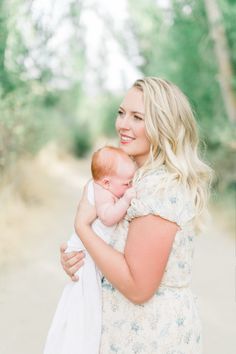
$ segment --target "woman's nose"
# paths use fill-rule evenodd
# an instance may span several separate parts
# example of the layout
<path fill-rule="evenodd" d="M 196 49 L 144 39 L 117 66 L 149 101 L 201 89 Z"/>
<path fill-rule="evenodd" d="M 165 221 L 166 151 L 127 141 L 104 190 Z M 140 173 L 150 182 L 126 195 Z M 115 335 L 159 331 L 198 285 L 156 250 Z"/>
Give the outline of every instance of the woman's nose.
<path fill-rule="evenodd" d="M 129 118 L 126 116 L 122 118 L 118 118 L 117 123 L 117 127 L 118 125 L 119 129 L 123 129 L 128 130 L 130 129 L 130 125 Z"/>

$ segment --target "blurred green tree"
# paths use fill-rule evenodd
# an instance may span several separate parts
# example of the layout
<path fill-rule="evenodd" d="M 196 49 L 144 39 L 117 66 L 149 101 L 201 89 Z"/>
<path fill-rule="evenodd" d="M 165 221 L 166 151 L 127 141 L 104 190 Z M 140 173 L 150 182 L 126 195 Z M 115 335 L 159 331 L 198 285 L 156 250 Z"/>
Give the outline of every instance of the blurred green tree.
<path fill-rule="evenodd" d="M 58 58 L 58 48 L 50 42 L 56 38 L 57 30 L 44 21 L 43 14 L 36 15 L 32 8 L 34 2 L 27 0 L 23 1 L 15 0 L 10 1 L 0 0 L 0 105 L 1 109 L 0 122 L 0 157 L 1 171 L 3 171 L 19 157 L 25 154 L 36 152 L 49 138 L 66 139 L 70 132 L 74 130 L 77 123 L 77 118 L 73 112 L 73 108 L 77 106 L 82 96 L 81 83 L 83 79 L 84 49 L 83 35 L 80 29 L 79 17 L 81 9 L 76 0 L 68 2 L 65 12 L 57 24 L 59 29 L 65 23 L 71 23 L 71 34 L 66 43 L 70 51 L 67 61 L 63 58 Z M 73 71 L 81 73 L 73 77 Z M 80 43 L 75 47 L 74 43 Z"/>
<path fill-rule="evenodd" d="M 220 171 L 225 170 L 228 185 L 234 183 L 235 177 L 234 162 L 233 157 L 235 153 L 235 124 L 229 121 L 220 86 L 219 74 L 220 68 L 214 50 L 214 44 L 210 34 L 211 30 L 203 0 L 196 1 L 190 0 L 173 0 L 163 8 L 163 2 L 152 0 L 144 2 L 137 2 L 129 0 L 131 20 L 133 31 L 137 37 L 141 55 L 144 59 L 139 67 L 145 75 L 163 76 L 178 84 L 189 98 L 196 113 L 200 128 L 201 137 L 206 141 L 208 148 L 208 157 L 216 171 L 217 175 L 222 178 Z M 219 5 L 223 6 L 224 17 L 226 32 L 225 41 L 229 41 L 229 60 L 233 60 L 229 79 L 233 93 L 233 84 L 236 78 L 235 67 L 235 56 L 234 52 L 235 42 L 231 39 L 235 37 L 235 22 L 229 11 L 235 12 L 235 5 L 231 9 L 232 0 L 221 0 Z M 227 156 L 228 162 L 226 167 L 225 161 Z M 224 185 L 224 178 L 217 182 L 221 181 Z"/>

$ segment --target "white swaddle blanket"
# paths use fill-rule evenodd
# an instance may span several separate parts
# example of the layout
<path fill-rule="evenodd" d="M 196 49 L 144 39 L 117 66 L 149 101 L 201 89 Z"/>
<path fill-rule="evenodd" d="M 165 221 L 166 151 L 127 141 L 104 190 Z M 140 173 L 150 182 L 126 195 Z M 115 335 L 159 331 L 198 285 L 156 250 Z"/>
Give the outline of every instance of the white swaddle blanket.
<path fill-rule="evenodd" d="M 67 283 L 59 302 L 49 331 L 45 347 L 44 354 L 98 354 L 101 334 L 102 312 L 101 285 L 101 275 L 94 262 L 86 250 L 78 236 L 74 233 L 69 240 L 66 252 L 83 250 L 86 254 L 83 265 L 77 273 L 80 281 Z M 109 243 L 110 237 L 116 226 L 108 227 L 103 224 L 99 219 L 96 219 L 92 225 L 93 231 L 105 241 Z M 88 199 L 90 203 L 94 205 L 94 195 L 93 180 L 88 184 Z"/>

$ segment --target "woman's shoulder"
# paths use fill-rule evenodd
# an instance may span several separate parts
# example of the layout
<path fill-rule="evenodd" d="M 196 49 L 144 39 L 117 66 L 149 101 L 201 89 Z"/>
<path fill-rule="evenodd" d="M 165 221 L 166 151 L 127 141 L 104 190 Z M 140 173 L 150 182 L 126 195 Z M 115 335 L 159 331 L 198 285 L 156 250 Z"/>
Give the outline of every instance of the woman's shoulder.
<path fill-rule="evenodd" d="M 158 193 L 159 197 L 161 194 L 163 197 L 167 196 L 171 194 L 179 194 L 186 197 L 191 198 L 191 194 L 186 186 L 181 182 L 177 179 L 175 174 L 168 171 L 167 167 L 164 164 L 154 168 L 146 171 L 137 181 L 134 185 L 137 191 L 141 193 L 141 195 L 145 194 L 149 194 L 151 189 L 153 197 Z"/>
<path fill-rule="evenodd" d="M 137 192 L 137 199 L 133 200 L 129 211 L 130 217 L 135 217 L 139 215 L 156 214 L 176 222 L 180 225 L 193 218 L 195 214 L 194 202 L 191 197 L 191 194 L 187 188 L 181 183 L 177 181 L 173 175 L 169 173 L 165 165 L 162 165 L 157 168 L 149 171 L 144 175 L 140 179 L 135 187 Z"/>
<path fill-rule="evenodd" d="M 147 171 L 139 178 L 138 178 L 136 183 L 134 183 L 134 187 L 136 188 L 137 196 L 140 199 L 148 197 L 153 198 L 157 197 L 160 198 L 165 198 L 169 196 L 167 195 L 174 194 L 182 194 L 184 188 L 182 184 L 177 181 L 174 175 L 170 173 L 165 165 L 161 165 L 158 167 L 154 168 Z"/>
<path fill-rule="evenodd" d="M 140 177 L 138 177 L 135 183 L 135 187 L 138 189 L 142 189 L 143 191 L 143 187 L 146 186 L 154 185 L 160 182 L 160 180 L 167 178 L 169 174 L 165 165 L 160 165 L 160 166 L 148 170 L 143 173 L 142 174 Z"/>

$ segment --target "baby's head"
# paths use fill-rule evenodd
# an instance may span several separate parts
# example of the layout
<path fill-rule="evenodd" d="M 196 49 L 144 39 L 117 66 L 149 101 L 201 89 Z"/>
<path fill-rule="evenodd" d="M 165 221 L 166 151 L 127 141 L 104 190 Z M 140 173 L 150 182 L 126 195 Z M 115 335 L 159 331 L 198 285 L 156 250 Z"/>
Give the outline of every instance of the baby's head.
<path fill-rule="evenodd" d="M 99 183 L 102 187 L 108 190 L 112 193 L 118 198 L 122 197 L 126 190 L 131 187 L 132 183 L 132 179 L 134 175 L 137 168 L 133 160 L 123 151 L 119 148 L 114 147 L 110 146 L 105 146 L 94 153 L 92 157 L 91 169 L 93 178 L 95 182 Z"/>

